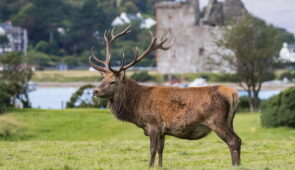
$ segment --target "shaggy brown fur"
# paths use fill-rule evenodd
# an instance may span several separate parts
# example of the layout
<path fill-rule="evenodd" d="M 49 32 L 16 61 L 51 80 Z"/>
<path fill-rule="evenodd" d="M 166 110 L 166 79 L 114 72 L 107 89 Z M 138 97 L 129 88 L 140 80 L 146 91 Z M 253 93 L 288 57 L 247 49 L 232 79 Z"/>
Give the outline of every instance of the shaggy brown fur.
<path fill-rule="evenodd" d="M 165 135 L 173 136 L 184 139 L 195 140 L 202 138 L 209 134 L 212 130 L 223 140 L 227 143 L 231 151 L 233 165 L 239 165 L 240 159 L 240 148 L 241 140 L 236 134 L 233 129 L 232 123 L 238 101 L 238 96 L 236 91 L 228 87 L 224 86 L 193 87 L 189 88 L 162 87 L 158 86 L 149 87 L 140 85 L 132 80 L 121 78 L 112 73 L 107 73 L 100 86 L 96 88 L 95 93 L 96 97 L 101 97 L 105 94 L 104 90 L 112 89 L 113 93 L 105 97 L 109 99 L 109 107 L 116 118 L 123 121 L 131 122 L 144 130 L 146 136 L 150 136 L 151 146 L 151 155 L 150 166 L 153 166 L 156 153 L 158 150 L 159 158 L 159 166 L 162 166 L 162 157 Z M 111 88 L 109 82 L 114 82 L 114 80 L 118 81 Z"/>

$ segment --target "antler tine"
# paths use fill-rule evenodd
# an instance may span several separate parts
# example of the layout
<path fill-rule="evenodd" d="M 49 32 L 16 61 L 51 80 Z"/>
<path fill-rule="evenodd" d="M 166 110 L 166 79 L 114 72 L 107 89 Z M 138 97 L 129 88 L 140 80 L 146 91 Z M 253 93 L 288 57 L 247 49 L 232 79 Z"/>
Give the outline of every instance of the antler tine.
<path fill-rule="evenodd" d="M 104 37 L 106 45 L 106 50 L 105 48 L 106 56 L 105 65 L 107 70 L 110 70 L 110 61 L 111 57 L 110 48 L 111 42 L 109 38 L 110 38 L 110 31 L 109 29 L 105 31 Z"/>
<path fill-rule="evenodd" d="M 104 35 L 105 45 L 106 59 L 107 60 L 103 61 L 99 59 L 94 55 L 93 48 L 93 46 L 91 50 L 91 54 L 89 58 L 89 63 L 91 66 L 92 67 L 99 71 L 106 72 L 111 71 L 115 73 L 121 72 L 123 68 L 125 63 L 124 62 L 125 56 L 123 56 L 121 64 L 119 71 L 116 71 L 112 69 L 110 65 L 111 55 L 110 49 L 112 41 L 122 36 L 131 32 L 130 28 L 131 26 L 130 24 L 129 26 L 122 31 L 122 32 L 115 35 L 114 33 L 115 29 L 115 27 L 114 27 L 111 29 L 105 30 Z M 97 65 L 92 62 L 92 58 L 93 59 L 99 63 L 105 65 L 105 68 Z"/>
<path fill-rule="evenodd" d="M 163 33 L 160 39 L 160 43 L 157 44 L 156 49 L 159 49 L 166 50 L 170 49 L 173 44 L 174 39 L 172 39 L 171 43 L 166 47 L 163 46 L 165 42 L 166 43 L 168 41 L 169 37 L 169 33 L 167 33 L 167 35 L 163 40 L 164 35 L 163 37 Z"/>
<path fill-rule="evenodd" d="M 103 72 L 107 72 L 108 71 L 104 68 L 100 66 L 94 64 L 91 59 L 92 59 L 93 55 L 93 53 L 91 53 L 91 55 L 89 57 L 89 63 L 91 67 L 99 71 Z"/>
<path fill-rule="evenodd" d="M 111 33 L 111 37 L 114 37 L 115 26 L 114 28 L 113 26 Z"/>
<path fill-rule="evenodd" d="M 139 51 L 137 45 L 136 47 L 136 52 L 134 58 L 127 66 L 123 67 L 123 69 L 126 69 L 130 67 L 140 60 L 139 58 L 138 60 L 139 55 Z"/>
<path fill-rule="evenodd" d="M 123 67 L 125 63 L 125 55 L 124 52 L 121 60 L 121 65 L 118 72 L 121 72 L 123 69 Z"/>
<path fill-rule="evenodd" d="M 139 52 L 137 45 L 136 47 L 135 51 L 136 49 L 135 57 L 138 56 Z"/>
<path fill-rule="evenodd" d="M 171 43 L 168 45 L 167 46 L 164 50 L 167 50 L 171 48 L 174 42 L 174 38 L 172 38 Z"/>
<path fill-rule="evenodd" d="M 151 42 L 148 48 L 139 56 L 138 54 L 138 50 L 137 48 L 137 52 L 134 58 L 129 64 L 124 66 L 123 69 L 125 70 L 129 68 L 138 62 L 144 57 L 151 53 L 153 51 L 157 49 L 157 36 L 153 36 L 153 34 L 151 31 L 149 32 L 151 37 Z"/>
<path fill-rule="evenodd" d="M 104 38 L 106 42 L 108 40 L 107 31 L 108 30 L 105 30 L 104 34 Z"/>
<path fill-rule="evenodd" d="M 164 33 L 162 32 L 160 37 L 160 41 L 163 41 Z"/>
<path fill-rule="evenodd" d="M 105 64 L 105 62 L 99 59 L 95 56 L 93 51 L 94 49 L 94 47 L 92 47 L 91 52 L 91 57 L 97 61 L 98 62 L 102 64 Z"/>
<path fill-rule="evenodd" d="M 105 64 L 107 69 L 113 72 L 117 72 L 116 71 L 112 69 L 110 64 L 111 56 L 110 47 L 113 41 L 118 38 L 122 36 L 131 32 L 130 27 L 132 26 L 130 25 L 121 32 L 115 35 L 114 33 L 115 29 L 115 27 L 113 27 L 113 28 L 106 31 L 104 37 L 104 38 L 106 42 L 106 59 Z"/>
<path fill-rule="evenodd" d="M 109 66 L 110 71 L 111 71 L 116 74 L 118 75 L 123 69 L 125 62 L 125 55 L 123 52 L 123 55 L 121 59 L 121 64 L 119 70 L 115 70 L 110 67 Z"/>
<path fill-rule="evenodd" d="M 113 41 L 118 38 L 122 36 L 131 32 L 130 28 L 131 26 L 130 24 L 129 26 L 122 31 L 122 32 L 115 35 L 114 33 L 115 27 L 112 29 L 111 36 L 111 41 Z"/>

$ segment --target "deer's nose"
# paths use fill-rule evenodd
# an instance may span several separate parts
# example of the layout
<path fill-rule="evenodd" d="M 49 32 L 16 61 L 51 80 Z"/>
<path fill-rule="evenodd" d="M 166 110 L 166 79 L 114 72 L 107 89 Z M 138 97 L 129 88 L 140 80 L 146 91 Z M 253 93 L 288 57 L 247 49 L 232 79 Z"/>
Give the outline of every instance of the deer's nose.
<path fill-rule="evenodd" d="M 93 95 L 97 95 L 99 92 L 99 91 L 95 89 L 94 91 L 93 89 Z"/>

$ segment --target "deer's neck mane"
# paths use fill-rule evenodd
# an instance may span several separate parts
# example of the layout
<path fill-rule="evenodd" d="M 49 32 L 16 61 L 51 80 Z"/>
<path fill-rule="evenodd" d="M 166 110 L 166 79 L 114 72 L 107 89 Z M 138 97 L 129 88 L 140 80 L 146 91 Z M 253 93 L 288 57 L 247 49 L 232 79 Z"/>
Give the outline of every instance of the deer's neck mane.
<path fill-rule="evenodd" d="M 136 118 L 135 111 L 138 105 L 140 97 L 142 87 L 134 81 L 132 80 L 126 79 L 124 88 L 119 92 L 116 93 L 113 99 L 109 100 L 109 107 L 116 118 L 123 121 L 127 121 L 131 122 L 136 123 Z"/>

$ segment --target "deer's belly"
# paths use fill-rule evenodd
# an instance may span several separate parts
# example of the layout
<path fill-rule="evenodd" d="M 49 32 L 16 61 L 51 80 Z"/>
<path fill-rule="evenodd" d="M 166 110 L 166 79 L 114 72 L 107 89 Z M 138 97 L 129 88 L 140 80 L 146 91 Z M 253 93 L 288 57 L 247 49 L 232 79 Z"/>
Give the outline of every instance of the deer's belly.
<path fill-rule="evenodd" d="M 183 139 L 196 140 L 204 137 L 208 135 L 211 131 L 208 127 L 201 124 L 196 124 L 188 126 L 181 128 L 169 128 L 166 133 L 169 135 L 177 137 Z"/>

